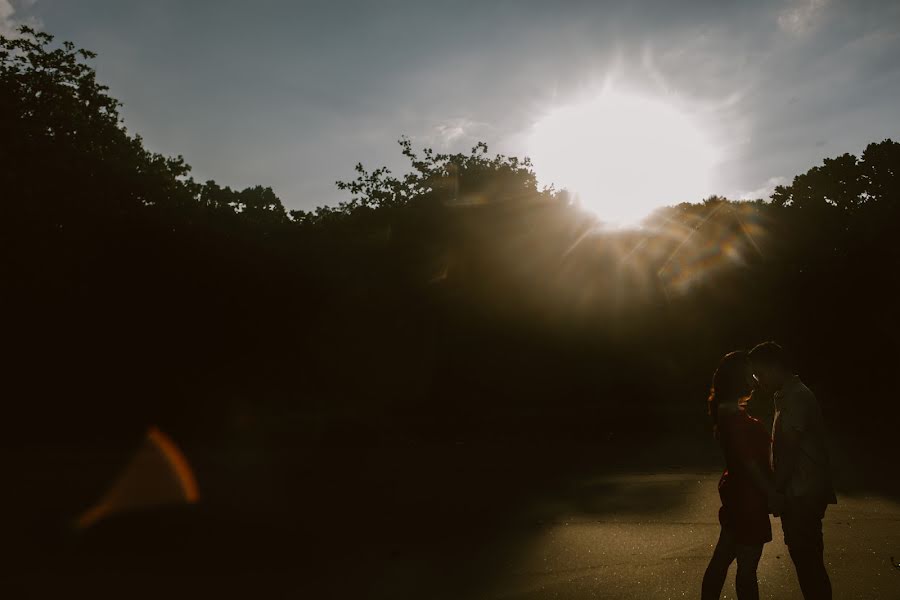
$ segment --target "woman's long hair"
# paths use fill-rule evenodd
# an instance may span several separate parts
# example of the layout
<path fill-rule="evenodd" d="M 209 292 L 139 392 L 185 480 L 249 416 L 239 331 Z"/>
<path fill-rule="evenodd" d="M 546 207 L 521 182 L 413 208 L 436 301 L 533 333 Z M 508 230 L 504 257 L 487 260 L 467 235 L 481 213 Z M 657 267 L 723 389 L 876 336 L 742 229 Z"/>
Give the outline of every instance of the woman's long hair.
<path fill-rule="evenodd" d="M 722 358 L 714 374 L 710 393 L 707 401 L 708 405 L 708 414 L 712 422 L 715 437 L 718 438 L 718 410 L 720 402 L 727 401 L 740 400 L 750 395 L 752 389 L 747 380 L 746 376 L 749 365 L 749 359 L 747 353 L 743 351 L 736 351 L 727 354 Z"/>

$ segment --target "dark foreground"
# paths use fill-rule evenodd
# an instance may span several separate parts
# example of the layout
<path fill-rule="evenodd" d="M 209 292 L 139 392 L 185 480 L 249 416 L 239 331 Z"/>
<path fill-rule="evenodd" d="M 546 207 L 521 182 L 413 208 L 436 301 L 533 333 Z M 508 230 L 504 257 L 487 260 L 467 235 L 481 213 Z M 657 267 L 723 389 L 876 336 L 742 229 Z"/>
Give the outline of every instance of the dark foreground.
<path fill-rule="evenodd" d="M 593 444 L 529 441 L 490 444 L 459 441 L 450 444 L 382 447 L 318 447 L 259 441 L 224 449 L 187 448 L 205 496 L 197 506 L 156 511 L 109 520 L 80 535 L 52 528 L 19 541 L 4 563 L 16 597 L 58 597 L 453 598 L 694 598 L 718 532 L 715 447 L 710 443 L 628 441 L 612 438 Z M 900 504 L 892 491 L 865 485 L 869 477 L 842 454 L 837 461 L 843 488 L 838 506 L 830 509 L 825 520 L 826 556 L 837 598 L 896 598 L 900 592 L 900 571 L 890 564 L 900 553 Z M 759 569 L 762 597 L 800 598 L 778 520 L 774 520 L 775 541 L 767 546 Z M 733 572 L 723 597 L 733 598 Z"/>

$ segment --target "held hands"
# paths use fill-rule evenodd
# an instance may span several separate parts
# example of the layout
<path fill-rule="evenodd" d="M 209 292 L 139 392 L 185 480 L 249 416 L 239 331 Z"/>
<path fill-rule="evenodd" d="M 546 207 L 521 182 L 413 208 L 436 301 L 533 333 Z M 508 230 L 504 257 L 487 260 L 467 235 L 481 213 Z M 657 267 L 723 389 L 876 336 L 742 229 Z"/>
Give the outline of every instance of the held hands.
<path fill-rule="evenodd" d="M 768 511 L 775 517 L 780 517 L 785 510 L 786 502 L 784 494 L 778 492 L 774 489 L 770 489 L 767 496 Z"/>

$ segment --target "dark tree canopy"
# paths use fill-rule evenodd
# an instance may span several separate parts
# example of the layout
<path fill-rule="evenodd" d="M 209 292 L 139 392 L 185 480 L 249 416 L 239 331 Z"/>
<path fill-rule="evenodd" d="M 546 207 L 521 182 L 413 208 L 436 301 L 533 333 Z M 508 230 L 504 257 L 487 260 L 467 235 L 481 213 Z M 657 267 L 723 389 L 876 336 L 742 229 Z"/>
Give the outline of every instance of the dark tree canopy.
<path fill-rule="evenodd" d="M 868 144 L 860 158 L 848 153 L 835 158 L 824 158 L 823 165 L 814 167 L 805 173 L 795 177 L 792 184 L 777 186 L 772 197 L 773 204 L 780 206 L 794 206 L 798 208 L 813 208 L 828 205 L 851 213 L 866 204 L 870 205 L 897 202 L 898 194 L 898 180 L 897 166 L 900 162 L 900 143 L 887 139 L 881 142 Z"/>
<path fill-rule="evenodd" d="M 46 211 L 77 218 L 74 213 L 92 213 L 128 215 L 150 212 L 167 214 L 172 218 L 197 215 L 201 208 L 224 214 L 244 212 L 253 219 L 273 221 L 284 220 L 286 216 L 283 206 L 270 188 L 255 187 L 239 192 L 219 188 L 215 183 L 197 184 L 189 176 L 190 168 L 181 156 L 172 158 L 145 150 L 140 136 L 128 134 L 119 113 L 120 103 L 107 94 L 108 88 L 98 83 L 94 71 L 87 62 L 96 55 L 77 48 L 70 41 L 54 48 L 52 35 L 22 26 L 20 37 L 0 41 L 0 127 L 4 141 L 0 154 L 3 164 L 0 185 L 8 194 L 14 194 L 16 204 L 30 204 L 32 209 Z"/>
<path fill-rule="evenodd" d="M 853 402 L 852 394 L 869 369 L 893 370 L 900 336 L 894 293 L 900 288 L 900 144 L 891 140 L 870 144 L 862 154 L 832 157 L 776 189 L 770 201 L 736 202 L 717 196 L 660 210 L 638 231 L 609 231 L 559 191 L 539 188 L 530 161 L 490 153 L 483 142 L 464 154 L 417 150 L 403 137 L 399 148 L 411 165 L 403 175 L 357 165 L 355 179 L 336 183 L 350 198 L 339 206 L 287 212 L 272 188 L 257 186 L 241 190 L 192 180 L 186 160 L 152 153 L 122 124 L 118 102 L 98 83 L 87 52 L 25 27 L 20 38 L 0 40 L 0 275 L 10 346 L 17 349 L 6 376 L 18 390 L 21 434 L 62 435 L 75 421 L 104 435 L 157 421 L 186 437 L 231 430 L 234 414 L 294 416 L 290 423 L 351 422 L 357 438 L 369 435 L 440 437 L 454 431 L 528 430 L 563 436 L 595 434 L 591 425 L 665 427 L 664 417 L 638 413 L 650 406 L 696 402 L 699 424 L 711 367 L 723 352 L 774 337 L 810 361 L 799 365 L 827 390 L 825 404 L 839 408 Z M 868 398 L 890 398 L 882 380 L 866 382 Z M 872 355 L 865 368 L 851 361 L 859 347 Z M 308 436 L 341 435 L 326 427 Z M 876 401 L 885 412 L 897 409 L 886 401 Z"/>

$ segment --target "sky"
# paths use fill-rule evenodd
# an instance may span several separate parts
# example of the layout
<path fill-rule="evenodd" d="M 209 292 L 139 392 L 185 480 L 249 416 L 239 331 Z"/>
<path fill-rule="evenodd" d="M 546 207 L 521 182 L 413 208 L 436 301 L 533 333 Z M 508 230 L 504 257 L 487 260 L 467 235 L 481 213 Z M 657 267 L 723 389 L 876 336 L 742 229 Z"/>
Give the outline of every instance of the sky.
<path fill-rule="evenodd" d="M 197 178 L 240 188 L 258 184 L 272 187 L 288 208 L 308 209 L 349 199 L 333 182 L 352 178 L 355 163 L 403 170 L 405 164 L 395 141 L 402 135 L 440 151 L 466 151 L 481 139 L 495 152 L 519 156 L 529 155 L 529 133 L 551 112 L 609 88 L 666 103 L 693 120 L 717 149 L 708 192 L 734 197 L 767 197 L 772 188 L 833 155 L 861 152 L 868 142 L 900 138 L 900 5 L 896 0 L 617 1 L 397 1 L 361 2 L 247 1 L 0 0 L 0 33 L 25 22 L 99 54 L 93 64 L 112 95 L 122 101 L 127 129 L 142 135 L 149 150 L 185 157 Z M 535 168 L 543 183 L 549 182 L 537 162 Z"/>

